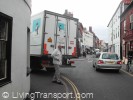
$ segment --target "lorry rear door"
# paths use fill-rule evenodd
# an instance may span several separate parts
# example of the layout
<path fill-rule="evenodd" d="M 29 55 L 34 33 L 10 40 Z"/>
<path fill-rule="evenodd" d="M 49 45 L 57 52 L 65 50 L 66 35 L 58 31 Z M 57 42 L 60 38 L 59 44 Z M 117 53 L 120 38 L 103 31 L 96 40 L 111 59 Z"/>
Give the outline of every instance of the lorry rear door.
<path fill-rule="evenodd" d="M 57 38 L 56 42 L 57 40 L 56 44 L 59 45 L 59 43 L 62 47 L 62 49 L 61 50 L 63 55 L 66 55 L 67 53 L 67 23 L 66 18 L 61 17 L 57 17 L 58 22 L 57 23 L 57 27 L 56 40 Z"/>
<path fill-rule="evenodd" d="M 44 55 L 46 55 L 51 54 L 53 51 L 55 47 L 55 38 L 54 34 L 55 36 L 56 26 L 56 17 L 53 15 L 45 13 L 45 20 L 44 24 L 45 22 L 44 36 L 44 53 L 43 51 Z"/>
<path fill-rule="evenodd" d="M 62 47 L 62 54 L 65 55 L 66 55 L 66 40 L 67 42 L 66 37 L 66 19 L 62 17 L 57 16 L 59 15 L 49 14 L 51 13 L 46 13 L 45 25 L 45 29 L 44 32 L 45 30 L 44 45 L 44 54 L 52 54 L 53 50 L 57 47 L 56 46 L 60 44 Z"/>
<path fill-rule="evenodd" d="M 45 28 L 44 33 L 45 33 L 44 40 L 44 54 L 46 55 L 48 54 L 52 54 L 53 50 L 60 44 L 62 46 L 62 50 L 61 50 L 63 55 L 76 56 L 77 51 L 76 49 L 76 45 L 77 29 L 78 19 L 72 18 L 62 15 L 56 13 L 46 12 L 45 15 L 45 19 L 44 23 Z"/>
<path fill-rule="evenodd" d="M 77 54 L 77 48 L 76 43 L 77 37 L 76 39 L 77 35 L 77 27 L 78 21 L 74 20 L 68 20 L 68 30 L 67 35 L 68 33 L 68 40 L 67 38 L 68 42 L 67 40 L 68 44 L 67 42 L 68 45 L 67 49 L 68 47 L 67 52 L 68 50 L 67 54 L 69 55 L 72 55 L 74 58 Z"/>

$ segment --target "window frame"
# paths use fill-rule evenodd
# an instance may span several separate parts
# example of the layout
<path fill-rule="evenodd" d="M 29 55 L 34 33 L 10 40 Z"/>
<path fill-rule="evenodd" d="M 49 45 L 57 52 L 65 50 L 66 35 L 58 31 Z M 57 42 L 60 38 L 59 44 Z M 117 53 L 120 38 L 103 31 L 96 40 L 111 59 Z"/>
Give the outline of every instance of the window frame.
<path fill-rule="evenodd" d="M 123 23 L 124 27 L 124 36 L 126 33 L 126 18 L 124 21 L 124 25 Z"/>
<path fill-rule="evenodd" d="M 116 30 L 116 39 L 118 37 L 117 34 L 117 27 Z"/>
<path fill-rule="evenodd" d="M 27 27 L 27 76 L 29 76 L 31 71 L 30 66 L 30 56 L 29 58 L 30 52 L 30 29 L 31 28 Z"/>
<path fill-rule="evenodd" d="M 108 59 L 115 60 L 119 60 L 119 58 L 117 54 L 115 54 L 103 53 L 102 55 L 102 59 Z M 109 57 L 111 57 L 112 56 L 116 56 L 116 58 L 114 59 Z M 105 56 L 107 57 L 104 57 Z"/>
<path fill-rule="evenodd" d="M 11 54 L 12 40 L 12 28 L 13 24 L 12 26 L 13 20 L 13 18 L 1 12 L 0 13 L 0 19 L 3 20 L 8 23 L 8 27 L 6 28 L 8 28 L 7 32 L 8 30 L 7 35 L 7 40 L 3 40 L 6 41 L 6 58 L 5 59 L 7 60 L 7 64 L 6 68 L 5 72 L 6 70 L 6 78 L 0 80 L 0 87 L 1 87 L 11 82 Z"/>
<path fill-rule="evenodd" d="M 120 30 L 118 25 L 118 38 L 119 36 L 119 30 Z"/>
<path fill-rule="evenodd" d="M 133 14 L 131 14 L 130 17 L 130 30 L 133 30 Z"/>

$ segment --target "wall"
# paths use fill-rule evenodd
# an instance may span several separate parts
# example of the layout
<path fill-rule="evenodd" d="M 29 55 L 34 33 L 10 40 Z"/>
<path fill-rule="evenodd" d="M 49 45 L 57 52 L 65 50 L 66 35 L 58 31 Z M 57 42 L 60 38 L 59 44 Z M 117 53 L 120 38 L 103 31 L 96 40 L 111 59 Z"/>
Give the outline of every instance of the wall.
<path fill-rule="evenodd" d="M 121 10 L 119 6 L 114 17 L 113 18 L 113 35 L 114 35 L 113 39 L 113 43 L 115 47 L 115 50 L 114 48 L 116 54 L 117 53 L 120 57 L 120 10 Z"/>
<path fill-rule="evenodd" d="M 84 45 L 89 47 L 93 47 L 93 34 L 89 32 L 83 32 L 83 43 Z"/>
<path fill-rule="evenodd" d="M 111 19 L 108 25 L 109 39 L 109 50 L 108 51 L 114 52 L 118 54 L 120 57 L 120 19 L 121 11 L 122 7 L 121 9 L 122 3 L 120 3 L 114 14 Z"/>
<path fill-rule="evenodd" d="M 0 0 L 0 12 L 4 13 L 5 14 L 12 17 L 13 18 L 12 33 L 12 42 L 11 59 L 11 83 L 8 84 L 1 87 L 0 88 L 0 95 L 4 92 L 9 92 L 9 98 L 7 99 L 6 100 L 10 100 L 14 100 L 14 98 L 13 99 L 11 95 L 13 91 L 15 93 L 29 92 L 30 88 L 30 76 L 31 75 L 27 76 L 27 66 L 29 66 L 29 62 L 26 61 L 29 61 L 29 52 L 27 57 L 27 27 L 30 27 L 30 17 L 31 13 L 30 6 L 31 1 L 29 0 L 25 0 L 28 2 L 26 2 L 23 0 Z M 3 99 L 1 96 L 0 99 L 1 100 L 5 100 L 4 97 Z M 22 100 L 21 98 L 20 98 L 16 99 L 15 100 Z"/>

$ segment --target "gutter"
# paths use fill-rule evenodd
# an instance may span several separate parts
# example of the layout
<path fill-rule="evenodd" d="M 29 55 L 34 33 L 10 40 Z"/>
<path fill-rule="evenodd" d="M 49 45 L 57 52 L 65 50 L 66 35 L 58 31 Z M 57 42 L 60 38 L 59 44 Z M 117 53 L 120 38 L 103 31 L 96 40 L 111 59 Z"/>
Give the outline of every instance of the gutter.
<path fill-rule="evenodd" d="M 27 0 L 24 0 L 24 1 L 30 10 L 31 13 L 31 7 L 28 3 Z M 31 1 L 32 0 L 30 0 L 30 1 Z"/>

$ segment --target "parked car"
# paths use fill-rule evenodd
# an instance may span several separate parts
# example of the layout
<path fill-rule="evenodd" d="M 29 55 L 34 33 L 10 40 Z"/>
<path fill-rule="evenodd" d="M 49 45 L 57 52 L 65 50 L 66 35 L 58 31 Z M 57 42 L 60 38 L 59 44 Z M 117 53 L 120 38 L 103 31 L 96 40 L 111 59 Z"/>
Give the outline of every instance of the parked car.
<path fill-rule="evenodd" d="M 120 59 L 116 53 L 102 52 L 97 52 L 93 59 L 93 66 L 97 72 L 98 69 L 114 69 L 118 71 L 119 73 L 120 68 L 121 70 L 122 64 L 122 63 Z"/>

